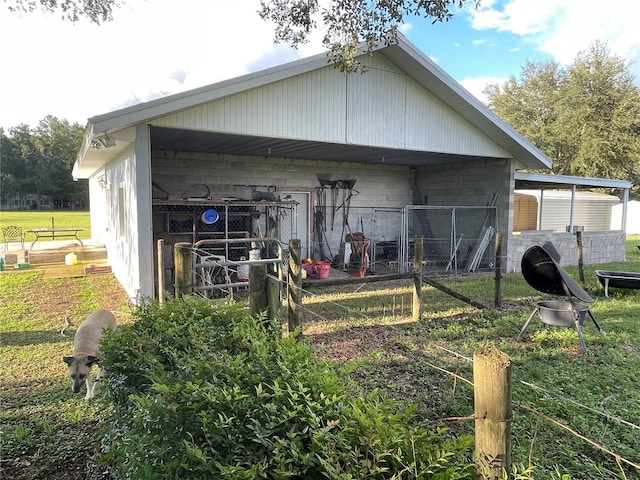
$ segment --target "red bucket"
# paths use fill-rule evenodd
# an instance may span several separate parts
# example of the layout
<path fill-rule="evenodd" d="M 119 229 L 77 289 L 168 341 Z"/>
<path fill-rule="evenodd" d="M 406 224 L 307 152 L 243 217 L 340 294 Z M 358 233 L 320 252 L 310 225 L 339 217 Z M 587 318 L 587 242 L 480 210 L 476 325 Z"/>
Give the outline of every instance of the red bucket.
<path fill-rule="evenodd" d="M 316 262 L 315 263 L 315 268 L 317 276 L 320 279 L 325 279 L 329 277 L 330 270 L 331 266 L 331 263 L 327 261 L 318 261 Z"/>
<path fill-rule="evenodd" d="M 305 262 L 304 261 L 301 265 L 304 270 L 306 271 L 308 277 L 309 276 L 313 274 L 313 272 L 314 267 L 313 263 Z"/>

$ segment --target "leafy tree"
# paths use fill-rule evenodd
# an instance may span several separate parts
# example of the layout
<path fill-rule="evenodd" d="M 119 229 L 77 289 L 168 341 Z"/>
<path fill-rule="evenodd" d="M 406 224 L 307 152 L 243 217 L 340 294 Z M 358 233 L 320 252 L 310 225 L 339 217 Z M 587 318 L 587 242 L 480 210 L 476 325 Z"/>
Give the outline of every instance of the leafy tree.
<path fill-rule="evenodd" d="M 83 128 L 77 123 L 72 125 L 66 120 L 60 120 L 52 116 L 48 116 L 41 120 L 35 130 L 36 144 L 40 154 L 40 165 L 47 186 L 42 190 L 54 198 L 54 202 L 62 208 L 68 203 L 73 206 L 75 200 L 79 200 L 86 196 L 86 182 L 74 182 L 72 178 L 71 173 L 76 156 L 82 142 Z"/>
<path fill-rule="evenodd" d="M 16 160 L 20 158 L 17 153 L 14 141 L 4 133 L 4 129 L 0 128 L 0 204 L 5 205 L 9 198 L 20 194 L 18 183 L 18 179 L 24 177 L 24 174 L 21 174 L 21 166 L 19 161 Z"/>
<path fill-rule="evenodd" d="M 492 83 L 485 90 L 491 108 L 552 159 L 554 173 L 572 175 L 626 179 L 636 183 L 640 180 L 640 89 L 633 84 L 633 79 L 625 62 L 620 58 L 610 53 L 605 44 L 596 41 L 586 51 L 580 52 L 574 62 L 565 69 L 554 62 L 528 63 L 523 67 L 519 79 L 512 77 L 502 85 Z"/>
<path fill-rule="evenodd" d="M 10 11 L 18 13 L 30 13 L 40 9 L 51 14 L 59 14 L 63 18 L 76 23 L 81 18 L 86 18 L 97 24 L 112 20 L 112 11 L 123 3 L 118 0 L 3 0 Z"/>
<path fill-rule="evenodd" d="M 78 200 L 82 207 L 88 202 L 88 186 L 86 181 L 73 182 L 71 174 L 72 168 L 83 137 L 83 128 L 77 123 L 71 124 L 66 120 L 60 120 L 53 116 L 47 116 L 33 129 L 24 124 L 9 129 L 9 136 L 2 135 L 0 139 L 4 145 L 1 151 L 0 175 L 3 200 L 16 194 L 23 198 L 28 194 L 48 195 L 52 197 L 56 206 L 62 208 L 73 206 Z"/>
<path fill-rule="evenodd" d="M 260 17 L 273 22 L 276 26 L 275 41 L 288 43 L 295 48 L 308 41 L 310 34 L 319 27 L 315 17 L 319 14 L 326 32 L 323 38 L 323 45 L 327 47 L 329 60 L 344 72 L 362 71 L 362 66 L 355 58 L 361 42 L 366 42 L 368 54 L 379 44 L 387 45 L 397 40 L 397 29 L 408 16 L 420 16 L 438 21 L 448 21 L 453 15 L 451 10 L 457 6 L 462 7 L 466 2 L 471 1 L 478 7 L 480 0 L 397 0 L 374 2 L 363 0 L 336 0 L 331 2 L 328 8 L 320 8 L 318 0 L 261 0 Z"/>
<path fill-rule="evenodd" d="M 9 136 L 2 138 L 3 146 L 1 150 L 2 190 L 3 199 L 17 194 L 21 201 L 28 194 L 36 191 L 36 185 L 32 175 L 33 163 L 35 157 L 30 128 L 25 124 L 20 125 L 9 129 Z"/>

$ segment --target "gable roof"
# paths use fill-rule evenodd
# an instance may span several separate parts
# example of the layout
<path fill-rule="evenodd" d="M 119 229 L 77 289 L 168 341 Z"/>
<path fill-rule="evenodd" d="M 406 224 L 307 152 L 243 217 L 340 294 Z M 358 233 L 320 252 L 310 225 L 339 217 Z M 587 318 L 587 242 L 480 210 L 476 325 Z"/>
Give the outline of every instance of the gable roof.
<path fill-rule="evenodd" d="M 124 132 L 134 126 L 148 123 L 154 119 L 233 95 L 316 70 L 327 66 L 327 57 L 324 53 L 289 63 L 125 108 L 90 118 L 83 146 L 74 165 L 74 175 L 87 177 L 129 145 L 126 141 L 118 141 L 115 148 L 94 149 L 96 139 L 118 132 Z M 400 34 L 396 44 L 378 48 L 376 52 L 382 54 L 404 71 L 416 82 L 437 97 L 446 105 L 466 120 L 519 162 L 524 168 L 533 169 L 551 168 L 551 160 L 484 105 L 404 37 Z M 289 146 L 290 156 L 295 157 L 297 148 L 302 159 L 303 152 L 312 150 L 318 159 L 344 156 L 354 149 L 354 145 L 330 144 L 316 144 L 310 149 L 309 142 L 291 142 Z M 241 146 L 252 145 L 246 138 L 234 140 L 231 134 L 227 142 L 234 153 L 242 154 Z M 257 143 L 264 142 L 265 138 L 253 137 L 255 151 L 266 151 Z M 420 158 L 425 159 L 425 152 L 413 152 L 414 163 L 419 164 Z M 133 137 L 130 130 L 123 138 Z M 412 152 L 402 151 L 405 158 Z M 393 158 L 390 150 L 385 157 Z M 253 154 L 248 149 L 244 154 Z"/>

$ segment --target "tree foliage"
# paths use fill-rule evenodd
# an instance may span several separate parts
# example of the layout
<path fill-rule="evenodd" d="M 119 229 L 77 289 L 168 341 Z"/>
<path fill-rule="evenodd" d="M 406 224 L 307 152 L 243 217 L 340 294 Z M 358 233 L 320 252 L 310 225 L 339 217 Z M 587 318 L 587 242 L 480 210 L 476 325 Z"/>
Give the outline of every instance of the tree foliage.
<path fill-rule="evenodd" d="M 366 42 L 366 52 L 370 53 L 379 45 L 387 45 L 396 41 L 398 28 L 408 16 L 431 18 L 434 23 L 438 21 L 448 21 L 453 15 L 452 11 L 456 6 L 460 8 L 467 2 L 472 2 L 477 6 L 480 0 L 391 0 L 374 2 L 365 0 L 337 0 L 330 2 L 329 8 L 321 8 L 318 0 L 261 0 L 260 18 L 272 21 L 275 25 L 275 41 L 288 43 L 295 48 L 307 42 L 312 32 L 318 29 L 326 29 L 322 44 L 327 47 L 329 60 L 344 72 L 354 72 L 363 68 L 356 58 L 361 43 Z M 322 25 L 318 25 L 318 18 L 322 20 Z"/>
<path fill-rule="evenodd" d="M 573 63 L 565 68 L 554 62 L 527 63 L 522 69 L 520 79 L 512 77 L 502 85 L 490 84 L 485 91 L 491 108 L 552 159 L 554 173 L 559 174 L 624 179 L 637 183 L 640 181 L 640 89 L 633 84 L 633 78 L 624 60 L 610 53 L 606 45 L 596 41 L 585 51 L 579 53 Z"/>
<path fill-rule="evenodd" d="M 64 19 L 76 22 L 82 18 L 86 18 L 95 23 L 100 24 L 112 20 L 112 11 L 123 3 L 118 0 L 3 0 L 10 11 L 18 13 L 31 13 L 38 10 L 44 11 L 50 14 L 58 14 Z"/>
<path fill-rule="evenodd" d="M 61 208 L 78 200 L 85 205 L 88 200 L 87 182 L 74 182 L 71 173 L 77 152 L 81 146 L 84 130 L 78 123 L 71 124 L 66 120 L 60 120 L 53 116 L 46 116 L 34 129 L 24 124 L 10 128 L 7 136 L 0 130 L 0 188 L 3 204 L 8 198 L 18 195 L 22 200 L 28 194 L 48 195 L 52 197 L 55 205 Z"/>

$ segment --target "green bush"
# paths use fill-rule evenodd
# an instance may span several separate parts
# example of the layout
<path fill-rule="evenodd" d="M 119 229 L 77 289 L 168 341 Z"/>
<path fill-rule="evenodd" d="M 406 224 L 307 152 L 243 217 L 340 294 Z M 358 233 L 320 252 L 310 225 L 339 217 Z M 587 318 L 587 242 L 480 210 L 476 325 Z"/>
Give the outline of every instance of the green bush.
<path fill-rule="evenodd" d="M 472 438 L 466 436 L 446 441 L 444 431 L 430 432 L 408 426 L 414 410 L 404 407 L 376 392 L 364 397 L 346 376 L 315 356 L 309 346 L 296 336 L 279 337 L 279 326 L 251 316 L 241 305 L 182 299 L 172 301 L 162 307 L 152 304 L 136 309 L 136 322 L 108 335 L 102 343 L 102 365 L 110 373 L 103 388 L 103 456 L 119 478 L 232 478 L 243 479 L 266 478 L 329 479 L 388 478 L 473 479 Z"/>

